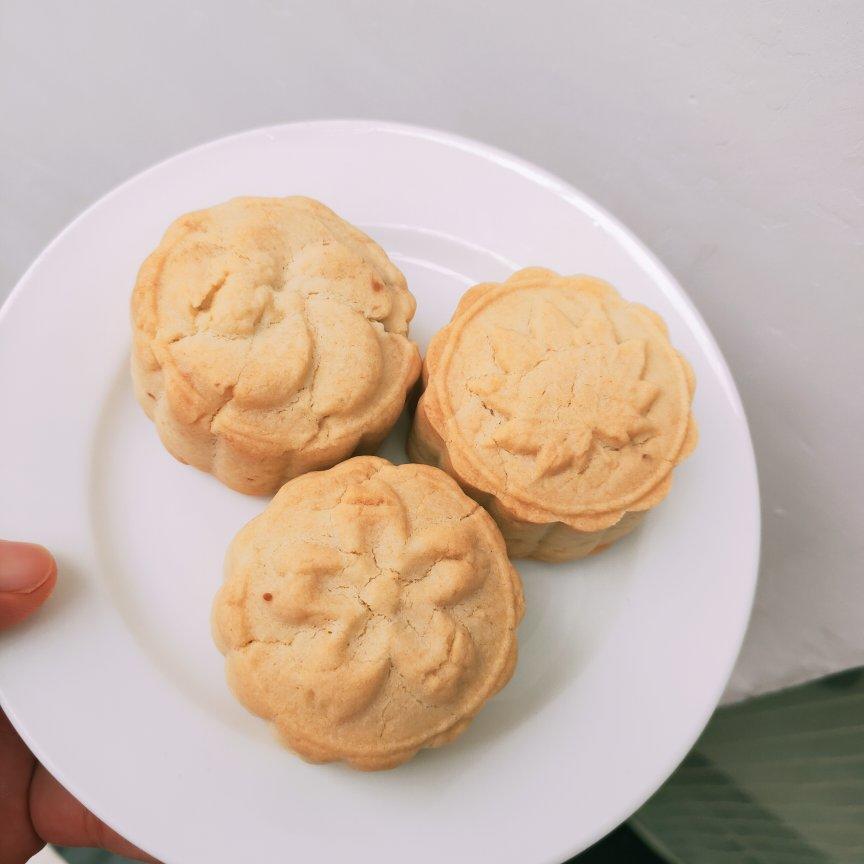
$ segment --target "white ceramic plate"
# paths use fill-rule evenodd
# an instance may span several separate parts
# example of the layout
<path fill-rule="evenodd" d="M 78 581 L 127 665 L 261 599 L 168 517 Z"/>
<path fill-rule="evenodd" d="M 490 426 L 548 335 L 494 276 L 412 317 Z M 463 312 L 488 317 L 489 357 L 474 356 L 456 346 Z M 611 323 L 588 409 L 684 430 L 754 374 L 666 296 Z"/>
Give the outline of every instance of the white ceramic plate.
<path fill-rule="evenodd" d="M 376 862 L 559 862 L 586 847 L 634 811 L 665 779 L 694 742 L 720 697 L 743 637 L 755 585 L 759 538 L 758 489 L 747 425 L 732 378 L 706 326 L 673 278 L 627 230 L 583 195 L 540 169 L 492 148 L 440 132 L 374 122 L 313 122 L 247 132 L 183 153 L 128 181 L 84 213 L 49 246 L 21 281 L 0 316 L 0 524 L 6 537 L 43 541 L 59 557 L 60 581 L 56 596 L 30 624 L 0 637 L 0 692 L 4 709 L 42 762 L 92 810 L 124 835 L 165 862 L 215 864 L 271 860 Z M 411 332 L 423 347 L 450 315 L 461 293 L 475 281 L 504 279 L 515 267 L 534 264 L 602 276 L 661 313 L 698 376 L 695 410 L 701 430 L 701 446 L 678 471 L 670 497 L 636 534 L 589 561 L 557 566 L 520 563 L 527 603 L 516 676 L 454 745 L 424 753 L 397 770 L 375 774 L 307 764 L 276 746 L 266 727 L 230 697 L 209 631 L 209 614 L 227 542 L 264 505 L 172 460 L 133 400 L 127 368 L 129 348 L 128 299 L 138 266 L 176 215 L 242 194 L 298 194 L 320 198 L 377 239 L 404 271 L 419 306 Z M 403 461 L 404 419 L 383 454 Z"/>

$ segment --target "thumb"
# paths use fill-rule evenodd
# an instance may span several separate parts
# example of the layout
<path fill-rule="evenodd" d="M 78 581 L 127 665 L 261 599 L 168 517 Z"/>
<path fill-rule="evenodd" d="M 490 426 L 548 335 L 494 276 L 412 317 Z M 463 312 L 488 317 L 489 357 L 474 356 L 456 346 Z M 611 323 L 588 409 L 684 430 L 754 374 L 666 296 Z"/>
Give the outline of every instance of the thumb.
<path fill-rule="evenodd" d="M 36 544 L 5 541 L 0 541 L 0 629 L 14 625 L 32 614 L 50 595 L 56 582 L 57 568 L 54 559 L 48 550 Z"/>

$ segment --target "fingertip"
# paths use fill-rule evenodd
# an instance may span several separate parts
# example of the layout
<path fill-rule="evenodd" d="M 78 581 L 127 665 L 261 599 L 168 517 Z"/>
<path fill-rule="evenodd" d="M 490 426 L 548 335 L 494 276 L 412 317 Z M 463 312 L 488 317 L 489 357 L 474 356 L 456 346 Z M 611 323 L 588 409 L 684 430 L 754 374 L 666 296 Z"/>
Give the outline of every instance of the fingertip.
<path fill-rule="evenodd" d="M 43 546 L 32 543 L 0 540 L 0 593 L 29 593 L 40 587 L 56 574 L 56 563 L 50 552 Z"/>
<path fill-rule="evenodd" d="M 37 544 L 7 541 L 0 541 L 0 627 L 11 626 L 25 619 L 43 604 L 51 594 L 56 584 L 57 566 L 54 558 L 46 548 Z"/>

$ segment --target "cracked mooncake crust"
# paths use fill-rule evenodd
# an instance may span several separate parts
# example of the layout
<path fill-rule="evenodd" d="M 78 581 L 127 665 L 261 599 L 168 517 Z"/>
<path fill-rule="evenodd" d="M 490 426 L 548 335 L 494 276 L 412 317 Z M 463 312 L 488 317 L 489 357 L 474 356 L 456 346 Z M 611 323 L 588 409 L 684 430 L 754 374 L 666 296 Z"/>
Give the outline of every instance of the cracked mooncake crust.
<path fill-rule="evenodd" d="M 211 473 L 233 489 L 250 494 L 271 494 L 289 478 L 310 470 L 328 467 L 357 451 L 374 451 L 392 427 L 420 370 L 419 352 L 406 335 L 416 305 L 403 276 L 375 242 L 315 200 L 300 197 L 262 198 L 246 197 L 182 216 L 171 225 L 159 245 L 141 267 L 132 297 L 133 348 L 132 373 L 137 399 L 155 424 L 165 446 L 177 459 Z"/>
<path fill-rule="evenodd" d="M 421 748 L 438 746 L 458 737 L 487 699 L 510 680 L 517 656 L 516 628 L 524 610 L 520 579 L 507 557 L 504 541 L 490 516 L 442 471 L 425 465 L 394 465 L 375 456 L 355 457 L 327 471 L 308 474 L 286 483 L 263 513 L 238 532 L 227 553 L 225 581 L 213 605 L 214 640 L 226 658 L 227 677 L 233 692 L 249 710 L 274 723 L 283 742 L 306 759 L 319 762 L 341 760 L 366 771 L 393 767 L 409 759 Z"/>
<path fill-rule="evenodd" d="M 694 449 L 698 436 L 691 409 L 695 380 L 688 363 L 670 344 L 665 323 L 651 309 L 623 300 L 609 283 L 587 276 L 564 277 L 539 267 L 519 271 L 503 283 L 484 283 L 467 291 L 449 324 L 432 339 L 424 365 L 425 390 L 418 405 L 408 447 L 412 460 L 441 466 L 490 511 L 502 530 L 511 555 L 555 562 L 583 557 L 628 533 L 669 492 L 673 468 Z"/>

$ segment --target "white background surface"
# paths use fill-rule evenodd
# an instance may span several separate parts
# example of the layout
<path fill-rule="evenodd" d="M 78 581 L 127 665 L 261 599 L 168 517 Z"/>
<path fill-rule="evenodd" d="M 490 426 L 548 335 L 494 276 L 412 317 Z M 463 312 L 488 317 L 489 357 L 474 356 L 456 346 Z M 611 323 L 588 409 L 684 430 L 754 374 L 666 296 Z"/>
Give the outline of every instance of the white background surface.
<path fill-rule="evenodd" d="M 413 3 L 400 0 L 361 3 L 209 2 L 22 2 L 0 6 L 0 295 L 4 295 L 47 241 L 78 211 L 130 174 L 185 147 L 245 127 L 313 117 L 368 116 L 438 126 L 496 144 L 548 167 L 608 207 L 652 246 L 693 297 L 720 342 L 738 382 L 752 426 L 762 482 L 764 531 L 761 583 L 750 635 L 731 683 L 730 696 L 738 697 L 864 661 L 864 562 L 861 433 L 864 428 L 864 291 L 864 5 L 857 2 L 600 2 Z"/>

